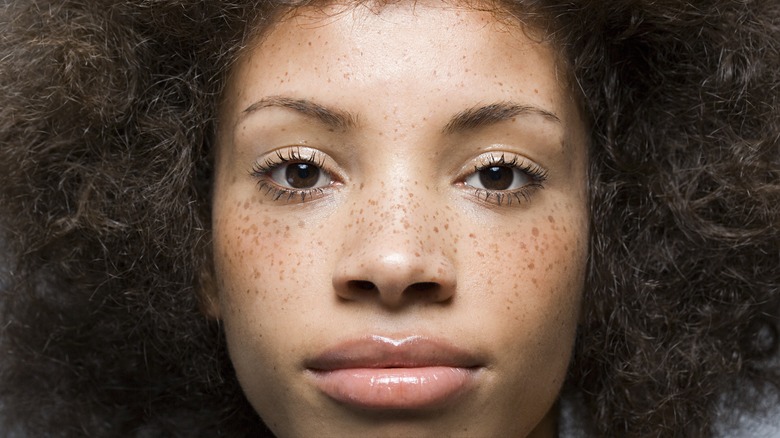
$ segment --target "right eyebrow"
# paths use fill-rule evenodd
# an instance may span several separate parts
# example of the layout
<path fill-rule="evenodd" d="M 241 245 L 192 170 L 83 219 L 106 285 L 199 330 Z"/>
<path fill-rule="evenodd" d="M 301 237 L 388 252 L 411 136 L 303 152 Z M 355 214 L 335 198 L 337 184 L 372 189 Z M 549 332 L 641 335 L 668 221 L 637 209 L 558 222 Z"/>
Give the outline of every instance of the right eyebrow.
<path fill-rule="evenodd" d="M 348 112 L 333 108 L 329 108 L 307 99 L 303 99 L 280 96 L 268 96 L 248 106 L 242 113 L 242 118 L 246 117 L 264 108 L 273 107 L 285 108 L 292 110 L 317 121 L 335 130 L 344 130 L 353 127 L 357 124 L 357 117 Z"/>

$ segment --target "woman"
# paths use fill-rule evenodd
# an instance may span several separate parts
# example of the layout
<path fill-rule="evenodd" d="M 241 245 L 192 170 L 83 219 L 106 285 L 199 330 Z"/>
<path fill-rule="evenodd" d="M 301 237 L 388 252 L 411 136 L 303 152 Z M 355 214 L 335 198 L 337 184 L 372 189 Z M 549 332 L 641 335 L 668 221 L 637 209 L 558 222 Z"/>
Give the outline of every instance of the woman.
<path fill-rule="evenodd" d="M 580 399 L 595 435 L 709 435 L 722 392 L 746 381 L 763 391 L 778 378 L 761 362 L 775 352 L 778 243 L 777 11 L 768 5 L 724 2 L 691 5 L 564 3 L 347 3 L 299 5 L 157 2 L 43 5 L 8 5 L 3 46 L 3 206 L 11 266 L 4 294 L 3 402 L 9 424 L 33 434 L 56 430 L 87 435 L 351 435 L 554 436 L 558 419 L 557 398 L 565 383 L 564 400 Z"/>

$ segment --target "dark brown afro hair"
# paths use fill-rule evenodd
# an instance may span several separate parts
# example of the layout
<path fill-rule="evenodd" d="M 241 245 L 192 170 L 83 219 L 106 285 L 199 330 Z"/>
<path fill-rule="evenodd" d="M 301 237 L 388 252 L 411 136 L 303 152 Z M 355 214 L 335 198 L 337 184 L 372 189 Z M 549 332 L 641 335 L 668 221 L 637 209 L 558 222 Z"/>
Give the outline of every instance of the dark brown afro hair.
<path fill-rule="evenodd" d="M 271 436 L 244 398 L 232 371 L 219 325 L 199 311 L 199 288 L 208 282 L 210 266 L 210 204 L 211 148 L 216 108 L 228 69 L 250 34 L 284 6 L 270 0 L 247 2 L 188 0 L 0 0 L 0 226 L 3 251 L 0 286 L 0 430 L 25 436 Z M 780 4 L 775 0 L 629 1 L 548 1 L 500 2 L 499 8 L 542 28 L 564 55 L 591 125 L 591 244 L 585 304 L 567 391 L 583 399 L 587 416 L 596 436 L 710 436 L 721 406 L 756 409 L 755 396 L 776 397 L 780 371 L 766 364 L 778 349 L 778 297 L 780 286 Z"/>

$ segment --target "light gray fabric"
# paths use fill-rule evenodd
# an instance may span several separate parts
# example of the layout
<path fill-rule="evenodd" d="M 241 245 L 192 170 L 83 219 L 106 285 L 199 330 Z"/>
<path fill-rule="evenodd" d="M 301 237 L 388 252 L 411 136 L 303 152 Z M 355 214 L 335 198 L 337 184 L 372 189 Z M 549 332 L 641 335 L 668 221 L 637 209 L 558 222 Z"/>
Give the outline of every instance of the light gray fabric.
<path fill-rule="evenodd" d="M 780 438 L 780 407 L 775 408 L 763 414 L 753 416 L 745 415 L 740 415 L 735 424 L 729 426 L 723 425 L 719 425 L 717 432 L 716 437 L 721 438 Z"/>
<path fill-rule="evenodd" d="M 715 433 L 713 438 L 780 438 L 780 404 L 775 400 L 768 406 L 766 400 L 762 401 L 758 395 L 756 403 L 765 404 L 763 412 L 749 415 L 730 412 L 730 408 L 725 401 L 722 407 L 724 421 L 716 425 Z M 580 398 L 575 395 L 569 395 L 562 398 L 560 405 L 559 432 L 559 438 L 592 438 L 596 435 L 587 430 L 583 418 L 584 407 Z"/>

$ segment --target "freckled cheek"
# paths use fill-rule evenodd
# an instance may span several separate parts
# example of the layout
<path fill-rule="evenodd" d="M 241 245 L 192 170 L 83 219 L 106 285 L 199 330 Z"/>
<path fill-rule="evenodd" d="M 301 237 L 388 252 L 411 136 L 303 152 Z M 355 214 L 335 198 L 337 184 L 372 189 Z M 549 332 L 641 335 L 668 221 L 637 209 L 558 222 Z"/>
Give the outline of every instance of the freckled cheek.
<path fill-rule="evenodd" d="M 297 220 L 284 220 L 240 210 L 221 215 L 215 222 L 214 233 L 215 264 L 221 301 L 231 307 L 238 305 L 244 306 L 252 302 L 262 301 L 262 309 L 278 306 L 286 306 L 290 301 L 298 298 L 302 290 L 308 289 L 301 282 L 316 264 L 318 254 L 324 254 L 323 242 L 311 237 Z M 267 301 L 268 296 L 274 298 L 271 303 Z"/>
<path fill-rule="evenodd" d="M 536 324 L 548 324 L 550 318 L 565 322 L 571 319 L 572 314 L 577 315 L 583 285 L 586 260 L 586 230 L 573 224 L 546 220 L 535 220 L 505 233 L 487 233 L 491 240 L 480 239 L 479 233 L 468 234 L 473 245 L 469 251 L 470 275 L 480 279 L 485 290 L 482 294 L 490 296 L 494 311 L 506 313 L 511 320 L 536 320 Z"/>

